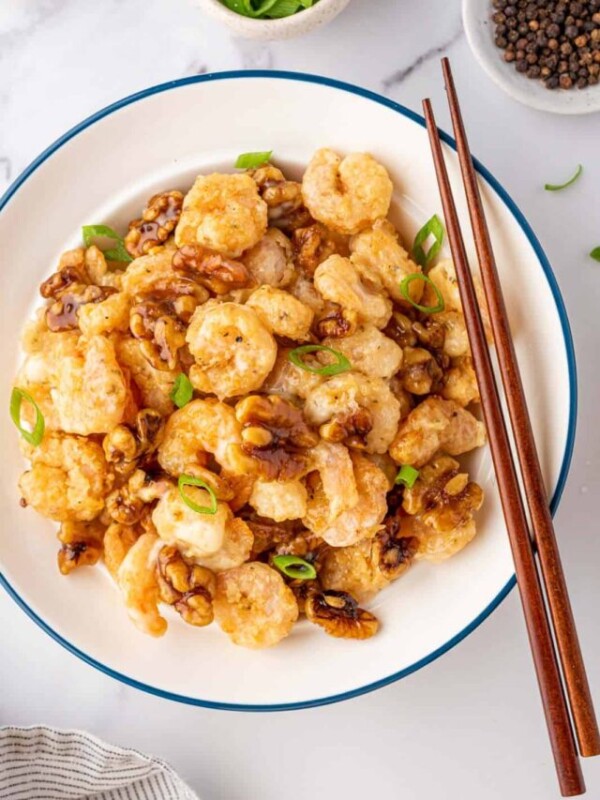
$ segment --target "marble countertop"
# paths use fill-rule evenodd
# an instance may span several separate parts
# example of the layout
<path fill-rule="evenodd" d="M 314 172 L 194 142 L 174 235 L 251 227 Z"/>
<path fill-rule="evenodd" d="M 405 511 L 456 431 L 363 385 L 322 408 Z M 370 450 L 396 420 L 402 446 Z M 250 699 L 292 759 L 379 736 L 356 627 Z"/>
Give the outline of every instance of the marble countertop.
<path fill-rule="evenodd" d="M 123 96 L 162 81 L 215 70 L 261 68 L 299 70 L 340 78 L 382 93 L 418 111 L 423 96 L 432 97 L 441 127 L 449 127 L 438 61 L 441 53 L 451 56 L 474 152 L 498 177 L 528 217 L 553 264 L 570 314 L 578 357 L 580 388 L 579 434 L 571 474 L 557 518 L 557 527 L 593 689 L 600 704 L 599 563 L 596 498 L 600 487 L 600 438 L 598 434 L 600 266 L 586 256 L 600 241 L 600 161 L 598 153 L 600 115 L 563 119 L 519 106 L 491 83 L 474 61 L 462 32 L 458 0 L 352 0 L 347 10 L 329 26 L 299 40 L 266 45 L 233 39 L 226 30 L 204 16 L 191 0 L 4 0 L 0 1 L 0 192 L 51 141 L 91 112 Z M 298 712 L 253 714 L 212 711 L 170 703 L 123 686 L 75 659 L 40 631 L 3 592 L 0 596 L 0 627 L 3 632 L 0 665 L 0 724 L 45 724 L 86 729 L 108 740 L 156 754 L 170 761 L 204 800 L 299 800 L 308 796 L 354 800 L 370 795 L 382 800 L 481 800 L 545 800 L 558 795 L 517 595 L 514 591 L 494 614 L 458 647 L 426 668 L 388 688 L 339 705 Z M 567 178 L 579 162 L 586 168 L 576 187 L 559 194 L 544 193 L 543 183 Z M 585 763 L 590 797 L 600 797 L 600 761 Z M 3 253 L 3 269 L 10 269 L 10 254 Z"/>

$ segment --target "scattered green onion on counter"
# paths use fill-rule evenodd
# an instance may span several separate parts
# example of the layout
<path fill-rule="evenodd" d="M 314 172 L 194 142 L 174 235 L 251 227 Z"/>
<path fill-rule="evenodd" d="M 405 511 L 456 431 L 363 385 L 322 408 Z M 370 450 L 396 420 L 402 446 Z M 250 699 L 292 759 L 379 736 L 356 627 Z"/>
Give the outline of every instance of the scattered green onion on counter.
<path fill-rule="evenodd" d="M 400 292 L 404 299 L 417 309 L 423 313 L 430 313 L 430 314 L 442 312 L 445 308 L 445 304 L 444 299 L 439 289 L 436 285 L 427 275 L 418 272 L 407 275 L 400 283 Z M 409 287 L 414 280 L 421 280 L 431 286 L 435 294 L 438 301 L 437 305 L 433 306 L 425 306 L 417 303 L 410 298 Z"/>
<path fill-rule="evenodd" d="M 179 373 L 176 378 L 171 392 L 169 396 L 170 398 L 178 408 L 182 408 L 190 402 L 193 396 L 193 387 L 188 377 L 183 373 Z"/>
<path fill-rule="evenodd" d="M 314 580 L 317 576 L 315 567 L 307 561 L 299 557 L 291 555 L 278 555 L 273 558 L 273 563 L 283 574 L 292 579 L 307 580 Z"/>
<path fill-rule="evenodd" d="M 10 415 L 12 420 L 25 440 L 30 444 L 35 447 L 39 446 L 42 441 L 45 430 L 45 422 L 43 414 L 32 396 L 26 391 L 15 386 L 12 391 L 10 403 Z M 21 420 L 21 408 L 24 400 L 30 404 L 34 409 L 36 413 L 36 418 L 33 426 L 31 430 L 23 427 Z"/>
<path fill-rule="evenodd" d="M 598 246 L 593 249 L 590 253 L 590 257 L 595 260 L 599 262 L 600 262 L 600 246 Z"/>
<path fill-rule="evenodd" d="M 178 487 L 179 493 L 182 499 L 187 506 L 197 513 L 209 515 L 215 515 L 217 511 L 217 499 L 214 490 L 203 480 L 194 476 L 185 474 L 178 477 Z M 189 486 L 199 487 L 207 491 L 210 497 L 211 503 L 210 507 L 197 505 L 189 496 L 185 494 L 184 489 Z"/>
<path fill-rule="evenodd" d="M 221 3 L 231 10 L 243 16 L 259 19 L 276 19 L 290 16 L 298 12 L 312 7 L 319 0 L 221 0 Z"/>
<path fill-rule="evenodd" d="M 561 184 L 552 184 L 546 183 L 544 187 L 546 191 L 559 191 L 568 187 L 575 183 L 583 172 L 583 168 L 581 164 L 579 164 L 575 172 L 571 178 L 565 182 Z"/>
<path fill-rule="evenodd" d="M 395 479 L 395 485 L 403 485 L 409 489 L 413 487 L 420 474 L 417 469 L 410 465 L 402 465 Z"/>
<path fill-rule="evenodd" d="M 438 215 L 433 215 L 418 232 L 415 238 L 412 249 L 412 256 L 415 262 L 424 269 L 436 258 L 440 251 L 444 240 L 445 232 L 444 226 Z M 434 239 L 434 241 L 426 253 L 423 246 L 431 235 Z"/>
<path fill-rule="evenodd" d="M 97 238 L 107 238 L 115 242 L 115 247 L 103 251 L 105 258 L 110 261 L 121 262 L 132 262 L 132 258 L 125 248 L 124 239 L 110 227 L 105 225 L 88 225 L 82 227 L 82 236 L 84 244 L 86 248 L 92 246 Z"/>
<path fill-rule="evenodd" d="M 306 371 L 323 376 L 331 376 L 352 370 L 352 366 L 349 360 L 340 352 L 324 345 L 309 344 L 298 347 L 289 352 L 288 358 L 294 365 Z M 335 363 L 324 365 L 320 367 L 315 367 L 304 362 L 302 358 L 304 355 L 321 351 L 331 353 L 337 360 Z"/>

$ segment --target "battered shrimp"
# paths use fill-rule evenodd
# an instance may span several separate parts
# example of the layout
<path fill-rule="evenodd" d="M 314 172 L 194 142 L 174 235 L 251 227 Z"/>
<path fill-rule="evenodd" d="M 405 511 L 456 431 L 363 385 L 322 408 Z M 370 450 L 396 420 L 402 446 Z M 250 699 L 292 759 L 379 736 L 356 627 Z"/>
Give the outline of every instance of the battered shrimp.
<path fill-rule="evenodd" d="M 357 270 L 350 260 L 338 255 L 333 255 L 319 265 L 314 274 L 314 285 L 323 298 L 339 305 L 346 311 L 357 314 L 359 322 L 370 323 L 378 328 L 384 328 L 392 315 L 392 304 L 388 296 L 373 286 L 368 286 L 363 283 Z"/>
<path fill-rule="evenodd" d="M 262 390 L 270 394 L 276 394 L 286 397 L 294 397 L 305 398 L 318 386 L 323 382 L 322 376 L 302 369 L 293 364 L 289 359 L 289 349 L 280 348 L 273 369 L 263 384 Z"/>
<path fill-rule="evenodd" d="M 166 416 L 173 411 L 174 406 L 170 396 L 178 371 L 166 369 L 157 369 L 150 364 L 141 351 L 141 341 L 130 337 L 118 338 L 115 344 L 115 348 L 118 362 L 130 375 L 133 382 L 141 397 L 141 406 L 153 409 Z"/>
<path fill-rule="evenodd" d="M 407 275 L 421 272 L 421 268 L 412 260 L 407 252 L 398 241 L 398 235 L 392 224 L 388 220 L 378 219 L 373 226 L 353 237 L 350 242 L 351 260 L 361 275 L 375 284 L 384 288 L 399 305 L 411 306 L 400 292 L 400 284 Z M 414 280 L 409 284 L 408 292 L 413 302 L 419 302 L 423 293 L 423 281 Z"/>
<path fill-rule="evenodd" d="M 402 364 L 403 356 L 402 349 L 393 341 L 372 325 L 366 325 L 358 328 L 355 333 L 344 337 L 328 337 L 321 343 L 340 352 L 348 358 L 352 365 L 353 369 L 358 370 L 368 377 L 388 379 L 398 372 Z"/>
<path fill-rule="evenodd" d="M 354 153 L 342 158 L 327 147 L 316 151 L 305 172 L 302 183 L 302 193 L 305 204 L 313 218 L 325 224 L 329 228 L 341 234 L 356 234 L 380 217 L 386 217 L 392 200 L 393 186 L 386 169 L 367 153 Z"/>
<path fill-rule="evenodd" d="M 311 467 L 318 475 L 309 477 L 310 487 L 306 515 L 303 520 L 304 525 L 317 534 L 336 520 L 343 512 L 356 506 L 359 499 L 353 464 L 347 448 L 342 445 L 321 441 L 311 452 Z"/>
<path fill-rule="evenodd" d="M 123 292 L 131 297 L 152 292 L 158 283 L 163 283 L 177 276 L 172 267 L 172 260 L 176 249 L 174 243 L 170 241 L 156 253 L 139 257 L 129 264 L 123 275 L 121 283 Z"/>
<path fill-rule="evenodd" d="M 198 307 L 191 318 L 186 337 L 190 351 L 197 361 L 190 369 L 190 380 L 199 391 L 216 394 L 220 399 L 245 394 L 259 389 L 274 365 L 277 353 L 277 346 L 270 332 L 253 309 L 235 303 L 227 302 L 202 305 Z"/>
<path fill-rule="evenodd" d="M 260 516 L 268 518 L 277 522 L 302 518 L 307 512 L 307 491 L 301 480 L 296 480 L 283 482 L 258 480 L 254 485 L 252 493 L 248 502 Z"/>
<path fill-rule="evenodd" d="M 265 285 L 257 289 L 250 297 L 246 304 L 255 311 L 267 329 L 279 336 L 295 341 L 306 341 L 310 335 L 310 329 L 314 316 L 312 309 L 285 291 Z"/>
<path fill-rule="evenodd" d="M 258 243 L 267 230 L 267 204 L 260 196 L 256 184 L 248 174 L 212 174 L 207 176 L 198 176 L 184 200 L 182 212 L 175 233 L 175 241 L 178 248 L 187 245 L 201 245 L 233 258 L 239 257 L 242 253 Z"/>
<path fill-rule="evenodd" d="M 486 439 L 484 425 L 475 418 L 471 413 L 454 402 L 434 396 L 430 396 L 417 406 L 401 424 L 398 433 L 389 450 L 390 454 L 398 464 L 409 464 L 415 467 L 420 467 L 429 461 L 442 448 L 451 455 L 459 455 L 484 444 Z"/>
<path fill-rule="evenodd" d="M 387 512 L 387 506 L 386 497 L 389 490 L 389 482 L 384 472 L 366 458 L 357 454 L 352 454 L 352 461 L 358 496 L 358 501 L 352 508 L 345 510 L 335 518 L 332 524 L 321 530 L 312 530 L 320 536 L 325 542 L 333 547 L 345 547 L 354 544 L 363 539 L 370 538 L 382 528 L 382 522 Z"/>
<path fill-rule="evenodd" d="M 124 559 L 128 552 L 135 543 L 139 537 L 139 531 L 133 526 L 113 522 L 109 525 L 104 534 L 103 543 L 103 551 L 104 561 L 108 570 L 115 581 L 117 581 L 118 571 Z"/>
<path fill-rule="evenodd" d="M 449 312 L 458 312 L 462 315 L 462 307 L 454 263 L 450 260 L 442 260 L 428 271 L 428 276 L 438 289 L 444 300 L 444 312 L 438 315 L 441 322 L 445 322 L 445 315 Z M 474 275 L 473 280 L 485 330 L 488 342 L 492 343 L 491 325 L 487 305 L 480 280 L 478 275 Z M 435 306 L 438 300 L 433 288 L 426 284 L 423 293 L 422 305 Z"/>
<path fill-rule="evenodd" d="M 228 570 L 217 575 L 217 588 L 213 603 L 216 621 L 235 644 L 251 648 L 261 648 L 275 645 L 289 634 L 298 616 L 298 606 L 293 593 L 279 573 L 265 564 L 258 562 L 250 562 L 234 569 Z"/>
<path fill-rule="evenodd" d="M 31 460 L 31 469 L 21 476 L 19 486 L 23 499 L 45 517 L 58 521 L 91 521 L 104 509 L 104 497 L 110 486 L 104 454 L 101 445 L 84 438 L 46 431 L 41 444 L 35 448 L 23 443 L 25 455 Z"/>
<path fill-rule="evenodd" d="M 195 468 L 204 464 L 203 454 L 210 453 L 222 468 L 234 473 L 237 461 L 229 456 L 229 445 L 234 444 L 241 445 L 241 425 L 238 421 L 233 408 L 217 400 L 209 398 L 194 400 L 172 414 L 167 421 L 163 438 L 158 450 L 158 460 L 161 467 L 173 476 L 184 474 L 197 474 Z"/>
<path fill-rule="evenodd" d="M 364 409 L 370 417 L 370 429 L 365 438 L 366 452 L 371 453 L 383 453 L 387 451 L 396 434 L 400 417 L 400 404 L 385 381 L 380 378 L 369 378 L 359 373 L 349 372 L 328 379 L 307 396 L 304 411 L 307 421 L 320 426 L 334 419 L 341 421 Z"/>
<path fill-rule="evenodd" d="M 88 338 L 102 334 L 106 334 L 116 331 L 124 332 L 128 330 L 129 324 L 130 298 L 123 292 L 118 292 L 109 296 L 100 303 L 87 303 L 79 307 L 77 315 L 80 331 Z"/>
<path fill-rule="evenodd" d="M 76 352 L 61 359 L 57 368 L 57 388 L 54 397 L 55 405 L 61 429 L 68 433 L 74 433 L 84 435 L 106 433 L 124 420 L 130 400 L 130 392 L 125 375 L 118 363 L 113 342 L 103 336 L 94 336 L 88 339 L 82 336 L 79 340 Z"/>
<path fill-rule="evenodd" d="M 244 254 L 243 261 L 257 286 L 268 285 L 278 288 L 285 288 L 293 281 L 295 274 L 295 267 L 292 259 L 293 251 L 291 243 L 282 231 L 276 228 L 270 228 L 262 239 L 250 250 Z"/>
<path fill-rule="evenodd" d="M 168 622 L 159 614 L 158 605 L 160 597 L 156 571 L 156 564 L 158 553 L 163 545 L 161 541 L 154 533 L 144 533 L 136 542 L 127 553 L 117 572 L 117 582 L 122 594 L 129 616 L 139 630 L 154 637 L 161 637 L 166 631 Z"/>
<path fill-rule="evenodd" d="M 464 356 L 453 360 L 451 367 L 445 374 L 445 382 L 442 391 L 442 395 L 445 399 L 454 401 L 464 407 L 468 406 L 471 402 L 480 402 L 479 390 L 476 376 L 471 357 Z"/>

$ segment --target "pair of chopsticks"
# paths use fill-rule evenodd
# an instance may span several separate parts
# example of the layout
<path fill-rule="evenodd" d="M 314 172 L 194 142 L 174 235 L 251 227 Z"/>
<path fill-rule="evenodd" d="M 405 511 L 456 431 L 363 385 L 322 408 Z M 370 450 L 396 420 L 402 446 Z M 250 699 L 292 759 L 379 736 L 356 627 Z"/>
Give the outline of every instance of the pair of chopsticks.
<path fill-rule="evenodd" d="M 484 330 L 437 127 L 430 100 L 423 100 L 423 106 L 461 299 L 502 506 L 509 536 L 524 615 L 562 796 L 572 796 L 586 793 L 569 711 L 571 715 L 581 756 L 600 755 L 600 736 L 547 499 L 488 228 L 449 61 L 444 57 L 442 66 L 469 212 L 495 343 L 533 534 L 532 540 Z M 539 574 L 533 547 L 538 551 L 541 574 Z M 553 633 L 560 660 L 562 677 L 553 641 Z"/>

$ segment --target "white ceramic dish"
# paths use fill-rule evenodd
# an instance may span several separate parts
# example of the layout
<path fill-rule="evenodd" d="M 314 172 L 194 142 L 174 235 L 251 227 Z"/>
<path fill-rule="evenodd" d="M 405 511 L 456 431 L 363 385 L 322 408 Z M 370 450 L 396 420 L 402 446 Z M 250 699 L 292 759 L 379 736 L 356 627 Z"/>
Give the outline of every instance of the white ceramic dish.
<path fill-rule="evenodd" d="M 547 90 L 540 81 L 529 79 L 516 71 L 514 65 L 504 62 L 501 50 L 494 44 L 494 25 L 490 17 L 493 11 L 491 0 L 462 0 L 463 23 L 469 44 L 476 58 L 487 73 L 501 88 L 515 99 L 524 104 L 543 111 L 561 114 L 586 114 L 600 111 L 600 84 L 580 90 L 576 89 L 566 90 L 561 89 Z"/>
<path fill-rule="evenodd" d="M 388 167 L 396 185 L 394 210 L 407 242 L 440 204 L 426 135 L 419 116 L 377 95 L 326 79 L 289 73 L 243 72 L 198 77 L 155 87 L 106 108 L 64 136 L 33 163 L 0 201 L 0 242 L 9 259 L 0 274 L 0 341 L 0 401 L 8 408 L 11 383 L 19 356 L 17 333 L 37 300 L 37 285 L 51 271 L 61 251 L 78 244 L 81 224 L 104 222 L 121 228 L 138 213 L 144 199 L 160 189 L 188 186 L 199 171 L 230 167 L 240 152 L 272 148 L 284 167 L 298 172 L 318 146 L 329 145 L 342 151 L 369 150 Z M 331 639 L 307 622 L 299 624 L 289 638 L 273 650 L 253 652 L 233 646 L 215 625 L 200 631 L 172 616 L 167 636 L 157 641 L 137 632 L 129 621 L 115 587 L 102 568 L 80 569 L 66 579 L 57 572 L 54 526 L 18 504 L 16 481 L 22 466 L 16 433 L 6 412 L 1 417 L 4 450 L 0 478 L 0 550 L 4 585 L 21 606 L 47 632 L 79 657 L 126 683 L 176 700 L 219 708 L 286 709 L 331 702 L 359 694 L 398 679 L 435 659 L 463 638 L 491 612 L 514 585 L 513 569 L 487 448 L 470 458 L 470 470 L 488 493 L 476 540 L 458 556 L 444 565 L 418 564 L 373 603 L 383 624 L 380 634 L 365 643 Z M 566 316 L 552 272 L 531 230 L 503 188 L 480 166 L 484 199 L 498 258 L 547 485 L 555 507 L 567 473 L 574 433 L 576 388 L 572 347 Z M 451 177 L 459 182 L 455 153 L 447 146 Z M 462 192 L 456 193 L 465 216 Z M 211 125 L 204 124 L 209 109 Z"/>
<path fill-rule="evenodd" d="M 350 0 L 320 0 L 313 6 L 298 13 L 279 19 L 252 19 L 239 14 L 229 9 L 218 0 L 197 0 L 201 8 L 209 15 L 228 26 L 237 35 L 246 38 L 264 40 L 278 40 L 287 39 L 306 34 L 334 19 L 348 4 Z"/>

